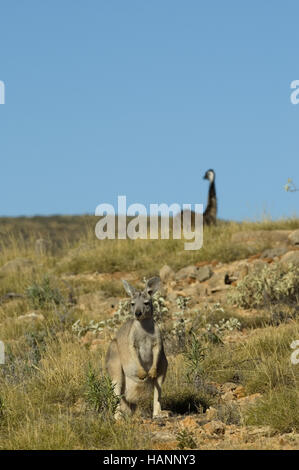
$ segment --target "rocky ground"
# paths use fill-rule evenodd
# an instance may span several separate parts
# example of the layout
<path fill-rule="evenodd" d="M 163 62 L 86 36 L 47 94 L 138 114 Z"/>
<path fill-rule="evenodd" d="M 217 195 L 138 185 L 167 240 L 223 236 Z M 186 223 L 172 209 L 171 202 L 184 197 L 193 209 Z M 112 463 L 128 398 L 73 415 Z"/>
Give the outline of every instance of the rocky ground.
<path fill-rule="evenodd" d="M 165 323 L 171 334 L 174 312 L 178 310 L 178 300 L 183 298 L 188 299 L 188 307 L 183 312 L 185 323 L 195 325 L 198 317 L 205 311 L 209 321 L 209 313 L 217 305 L 224 309 L 229 309 L 230 317 L 236 317 L 245 323 L 241 327 L 228 329 L 221 333 L 221 343 L 225 345 L 237 345 L 244 344 L 266 327 L 262 325 L 250 326 L 253 319 L 264 315 L 273 328 L 270 312 L 264 308 L 243 308 L 228 301 L 229 294 L 252 272 L 257 272 L 266 266 L 277 263 L 282 266 L 299 265 L 299 230 L 240 231 L 232 235 L 232 243 L 241 244 L 254 248 L 254 254 L 247 258 L 229 263 L 221 263 L 216 259 L 208 262 L 202 261 L 182 268 L 176 271 L 167 265 L 162 266 L 159 271 L 162 283 L 161 292 L 167 312 Z M 193 448 L 206 449 L 299 449 L 298 429 L 292 428 L 285 432 L 279 432 L 270 425 L 249 425 L 244 423 L 242 418 L 247 408 L 262 398 L 262 392 L 252 392 L 244 385 L 237 381 L 214 381 L 209 379 L 204 383 L 205 391 L 213 397 L 213 404 L 206 409 L 196 412 L 186 410 L 180 413 L 170 409 L 160 419 L 152 419 L 140 410 L 133 420 L 148 438 L 150 448 L 159 449 Z M 76 319 L 85 320 L 85 325 L 102 320 L 106 322 L 113 319 L 119 308 L 119 302 L 124 300 L 121 279 L 140 285 L 140 278 L 137 272 L 118 271 L 111 273 L 59 273 L 59 280 L 69 289 L 70 301 L 76 312 Z M 23 311 L 17 306 L 23 303 L 23 294 L 9 292 L 2 296 L 0 304 L 11 311 L 15 303 L 15 311 L 22 313 L 12 318 L 17 329 L 24 328 L 30 330 L 30 325 L 42 324 L 47 322 L 46 312 L 39 308 Z M 104 353 L 113 331 L 108 328 L 93 329 L 88 327 L 78 338 L 80 348 L 90 354 Z M 16 258 L 4 264 L 0 269 L 0 279 L 17 272 L 32 269 L 32 263 L 27 258 Z M 166 352 L 170 363 L 175 362 L 177 356 L 182 356 L 182 350 L 178 352 L 170 334 L 165 339 Z M 80 396 L 71 407 L 72 412 L 84 418 L 87 405 Z M 47 245 L 39 240 L 35 249 L 43 255 Z M 260 245 L 261 240 L 266 241 L 268 248 L 258 252 L 255 246 Z M 171 383 L 166 386 L 166 396 L 171 387 Z M 10 321 L 2 318 L 2 326 Z M 227 418 L 228 409 L 231 417 Z"/>
<path fill-rule="evenodd" d="M 229 382 L 219 383 L 211 382 L 206 385 L 213 388 L 218 397 L 217 405 L 209 407 L 204 414 L 193 413 L 185 415 L 169 412 L 162 419 L 153 419 L 141 417 L 136 418 L 142 425 L 152 442 L 154 449 L 176 449 L 181 439 L 177 437 L 182 433 L 183 446 L 188 449 L 188 435 L 196 448 L 203 449 L 299 449 L 299 434 L 294 431 L 280 434 L 276 432 L 269 426 L 245 426 L 241 424 L 228 424 L 223 422 L 221 418 L 221 408 L 223 404 L 242 411 L 262 397 L 260 393 L 248 394 L 244 386 Z M 246 259 L 226 264 L 215 261 L 211 262 L 203 262 L 183 268 L 176 272 L 166 265 L 161 268 L 159 273 L 163 285 L 161 291 L 166 300 L 167 307 L 171 311 L 176 310 L 176 302 L 179 297 L 185 297 L 190 299 L 190 308 L 196 308 L 200 309 L 202 305 L 220 303 L 225 305 L 228 292 L 251 272 L 258 270 L 269 264 L 277 262 L 283 264 L 292 263 L 299 266 L 299 230 L 293 231 L 282 230 L 269 232 L 265 231 L 244 232 L 236 233 L 233 237 L 234 241 L 252 246 L 265 237 L 272 246 L 264 251 L 253 255 Z M 228 332 L 222 337 L 223 343 L 245 343 L 250 336 L 256 334 L 256 329 L 245 329 Z M 138 277 L 134 273 L 119 272 L 112 274 L 98 274 L 88 275 L 89 280 L 97 280 L 126 279 L 133 283 L 138 281 Z M 89 332 L 82 339 L 82 344 L 88 345 L 93 351 L 102 347 L 105 342 L 102 334 L 95 335 Z M 112 297 L 102 301 L 101 305 L 113 315 L 120 298 Z M 261 313 L 256 309 L 244 309 L 235 307 L 234 312 L 244 318 L 253 317 Z M 82 296 L 80 300 L 82 309 L 86 309 L 86 297 Z M 92 306 L 92 299 L 87 295 Z"/>

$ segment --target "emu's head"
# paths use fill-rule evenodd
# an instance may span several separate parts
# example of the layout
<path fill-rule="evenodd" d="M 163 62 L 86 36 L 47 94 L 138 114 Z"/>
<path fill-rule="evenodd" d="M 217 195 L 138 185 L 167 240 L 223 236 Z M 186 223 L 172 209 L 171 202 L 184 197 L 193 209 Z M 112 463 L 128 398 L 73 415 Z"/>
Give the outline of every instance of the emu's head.
<path fill-rule="evenodd" d="M 123 280 L 123 284 L 126 291 L 131 297 L 131 311 L 135 318 L 140 321 L 144 319 L 153 317 L 153 308 L 152 297 L 159 288 L 160 282 L 160 277 L 153 277 L 147 281 L 145 289 L 143 291 L 139 291 L 128 283 L 127 281 Z"/>
<path fill-rule="evenodd" d="M 210 181 L 211 182 L 213 182 L 215 179 L 215 173 L 213 169 L 208 169 L 210 170 L 207 170 L 203 178 L 204 179 L 206 179 Z"/>

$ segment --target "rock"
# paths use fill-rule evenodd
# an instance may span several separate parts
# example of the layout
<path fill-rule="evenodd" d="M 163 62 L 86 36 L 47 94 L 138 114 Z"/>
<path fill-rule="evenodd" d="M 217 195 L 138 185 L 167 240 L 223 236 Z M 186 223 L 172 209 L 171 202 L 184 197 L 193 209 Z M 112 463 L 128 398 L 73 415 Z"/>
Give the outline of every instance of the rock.
<path fill-rule="evenodd" d="M 36 255 L 41 256 L 43 256 L 50 252 L 51 243 L 47 240 L 40 238 L 41 239 L 37 239 L 35 243 L 35 251 Z"/>
<path fill-rule="evenodd" d="M 265 260 L 259 259 L 257 259 L 253 261 L 250 266 L 250 271 L 253 272 L 260 272 L 267 264 Z"/>
<path fill-rule="evenodd" d="M 156 431 L 152 433 L 152 441 L 155 442 L 160 442 L 175 441 L 176 439 L 176 437 L 172 434 L 168 432 L 162 431 Z"/>
<path fill-rule="evenodd" d="M 222 435 L 225 433 L 225 429 L 226 427 L 224 423 L 218 420 L 214 420 L 210 422 L 205 424 L 203 427 L 204 431 L 211 435 Z"/>
<path fill-rule="evenodd" d="M 197 275 L 197 279 L 201 282 L 203 282 L 211 278 L 213 272 L 210 266 L 208 264 L 207 266 L 199 267 L 198 270 Z"/>
<path fill-rule="evenodd" d="M 223 401 L 228 402 L 232 401 L 236 398 L 233 392 L 232 391 L 228 391 L 224 393 L 221 397 Z"/>
<path fill-rule="evenodd" d="M 285 246 L 279 246 L 277 247 L 264 250 L 261 257 L 264 258 L 273 258 L 284 255 L 288 250 L 289 249 Z"/>
<path fill-rule="evenodd" d="M 260 393 L 256 393 L 242 398 L 239 398 L 237 401 L 239 405 L 241 408 L 245 408 L 253 404 L 263 396 Z"/>
<path fill-rule="evenodd" d="M 92 331 L 88 331 L 81 339 L 81 343 L 84 345 L 91 345 L 95 337 L 94 333 Z"/>
<path fill-rule="evenodd" d="M 238 279 L 238 280 L 242 280 L 245 276 L 246 277 L 249 271 L 249 269 L 248 264 L 244 264 L 244 263 L 239 265 L 238 270 L 235 271 L 234 274 Z"/>
<path fill-rule="evenodd" d="M 233 391 L 239 386 L 235 383 L 231 382 L 227 382 L 221 385 L 221 392 L 224 393 Z"/>
<path fill-rule="evenodd" d="M 213 272 L 210 266 L 204 266 L 200 267 L 196 266 L 190 266 L 183 268 L 178 271 L 175 277 L 177 281 L 179 281 L 187 279 L 196 281 L 203 282 L 207 280 L 212 276 Z"/>
<path fill-rule="evenodd" d="M 9 274 L 14 274 L 21 271 L 32 268 L 33 263 L 31 260 L 24 258 L 16 258 L 16 259 L 9 261 L 0 268 L 0 276 L 11 275 Z"/>
<path fill-rule="evenodd" d="M 258 437 L 267 436 L 271 436 L 271 433 L 273 436 L 273 431 L 270 426 L 263 426 L 259 427 L 248 427 L 247 430 L 247 434 L 250 436 Z"/>
<path fill-rule="evenodd" d="M 226 287 L 225 280 L 225 274 L 222 272 L 218 273 L 214 273 L 207 283 L 209 287 L 209 290 L 213 290 L 215 288 L 219 288 L 219 286 L 223 286 Z"/>
<path fill-rule="evenodd" d="M 290 235 L 288 237 L 289 240 L 292 245 L 299 245 L 299 229 L 297 230 L 296 230 L 290 233 Z"/>
<path fill-rule="evenodd" d="M 187 416 L 187 417 L 180 421 L 180 426 L 186 429 L 196 431 L 194 430 L 198 429 L 199 425 L 195 418 L 191 416 Z"/>
<path fill-rule="evenodd" d="M 241 398 L 245 397 L 246 394 L 245 389 L 242 385 L 240 385 L 234 390 L 234 394 L 237 398 Z"/>
<path fill-rule="evenodd" d="M 288 237 L 290 234 L 290 230 L 258 230 L 256 231 L 243 231 L 232 234 L 231 240 L 235 243 L 251 245 L 257 245 L 265 243 L 279 244 L 284 243 L 289 243 Z"/>
<path fill-rule="evenodd" d="M 161 281 L 164 283 L 174 280 L 175 276 L 175 272 L 167 265 L 164 265 L 160 270 L 159 274 L 160 276 Z"/>
<path fill-rule="evenodd" d="M 207 420 L 211 421 L 214 420 L 218 417 L 218 413 L 217 409 L 213 407 L 209 407 L 206 411 L 206 416 Z"/>
<path fill-rule="evenodd" d="M 184 268 L 183 268 L 178 271 L 175 277 L 178 281 L 190 278 L 196 279 L 197 278 L 197 274 L 198 268 L 195 266 L 189 266 Z"/>
<path fill-rule="evenodd" d="M 286 264 L 290 264 L 299 265 L 299 250 L 297 251 L 290 251 L 283 255 L 280 261 L 282 263 Z"/>
<path fill-rule="evenodd" d="M 26 314 L 25 314 L 18 317 L 17 320 L 20 321 L 30 321 L 34 320 L 43 321 L 45 319 L 43 315 L 41 314 L 37 314 L 34 312 Z"/>

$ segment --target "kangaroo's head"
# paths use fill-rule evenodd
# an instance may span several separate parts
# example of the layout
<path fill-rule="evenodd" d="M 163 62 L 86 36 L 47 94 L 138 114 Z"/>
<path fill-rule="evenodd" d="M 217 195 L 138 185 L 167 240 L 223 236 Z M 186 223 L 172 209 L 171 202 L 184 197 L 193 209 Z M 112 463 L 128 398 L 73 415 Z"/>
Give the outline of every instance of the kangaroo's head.
<path fill-rule="evenodd" d="M 145 289 L 143 291 L 139 291 L 128 283 L 127 281 L 123 280 L 123 284 L 126 291 L 131 297 L 131 310 L 136 319 L 140 321 L 144 319 L 153 317 L 153 308 L 152 297 L 159 288 L 160 282 L 160 277 L 153 277 L 147 281 Z"/>
<path fill-rule="evenodd" d="M 215 179 L 215 173 L 213 169 L 208 169 L 210 170 L 207 170 L 203 178 L 203 179 L 207 179 L 208 180 L 212 183 Z"/>

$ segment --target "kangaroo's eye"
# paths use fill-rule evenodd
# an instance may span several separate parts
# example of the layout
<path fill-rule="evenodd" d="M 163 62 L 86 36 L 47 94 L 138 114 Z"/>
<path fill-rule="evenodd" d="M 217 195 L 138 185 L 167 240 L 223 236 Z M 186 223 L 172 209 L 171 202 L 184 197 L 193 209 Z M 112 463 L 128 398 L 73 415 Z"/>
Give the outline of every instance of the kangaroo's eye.
<path fill-rule="evenodd" d="M 133 301 L 131 301 L 131 305 L 134 306 L 135 304 L 135 302 Z"/>
<path fill-rule="evenodd" d="M 145 300 L 144 303 L 146 305 L 150 304 L 149 303 L 149 300 Z"/>

